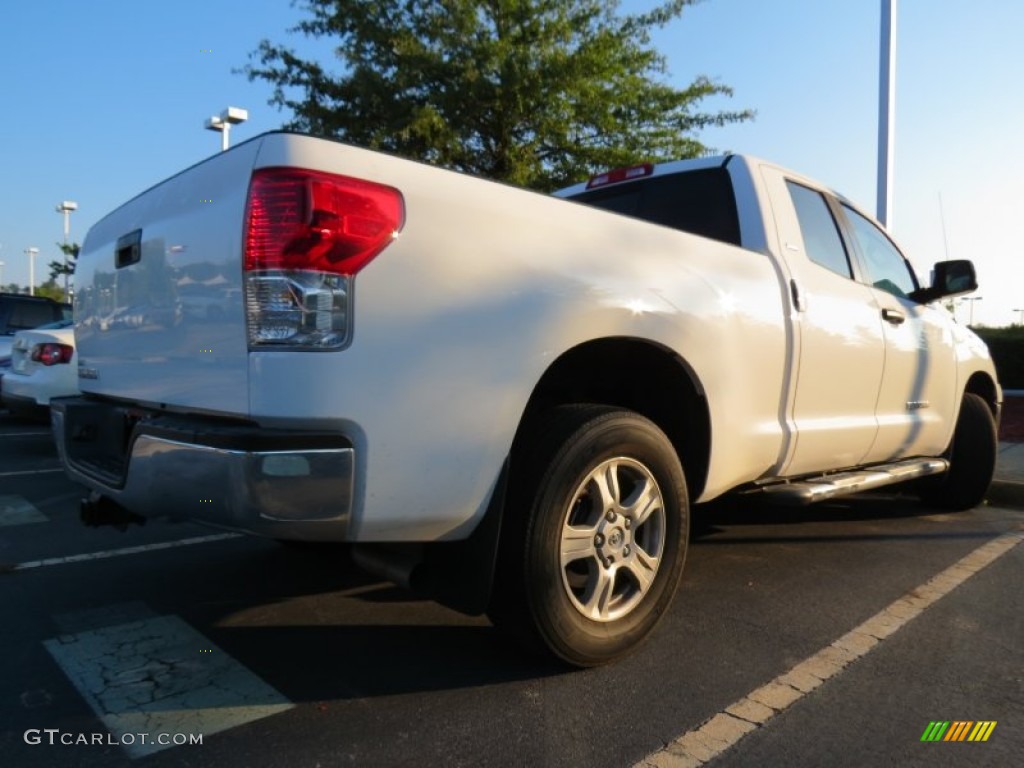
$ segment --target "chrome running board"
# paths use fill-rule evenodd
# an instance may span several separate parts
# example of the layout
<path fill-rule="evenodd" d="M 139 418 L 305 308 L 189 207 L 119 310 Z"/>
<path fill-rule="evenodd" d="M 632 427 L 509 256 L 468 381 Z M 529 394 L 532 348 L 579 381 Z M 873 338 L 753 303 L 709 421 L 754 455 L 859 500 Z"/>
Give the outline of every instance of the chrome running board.
<path fill-rule="evenodd" d="M 807 504 L 869 490 L 914 479 L 942 473 L 948 471 L 949 463 L 946 459 L 911 459 L 882 465 L 878 465 L 859 470 L 846 471 L 766 486 L 762 490 L 769 498 L 783 504 Z"/>

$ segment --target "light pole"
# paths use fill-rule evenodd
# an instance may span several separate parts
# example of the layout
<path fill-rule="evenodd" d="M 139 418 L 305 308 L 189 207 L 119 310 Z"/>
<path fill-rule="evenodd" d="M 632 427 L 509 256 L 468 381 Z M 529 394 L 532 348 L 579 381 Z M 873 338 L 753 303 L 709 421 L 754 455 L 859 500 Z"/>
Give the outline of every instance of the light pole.
<path fill-rule="evenodd" d="M 68 283 L 68 261 L 67 248 L 69 236 L 69 227 L 70 213 L 78 209 L 78 204 L 73 201 L 63 201 L 56 206 L 56 211 L 63 214 L 63 233 L 64 255 L 64 298 L 66 302 L 69 298 Z"/>
<path fill-rule="evenodd" d="M 216 131 L 221 133 L 221 151 L 226 151 L 229 147 L 229 133 L 231 124 L 240 124 L 248 119 L 248 113 L 246 109 L 233 107 L 229 107 L 222 111 L 219 116 L 212 116 L 205 121 L 204 127 L 209 130 Z"/>
<path fill-rule="evenodd" d="M 983 297 L 965 297 L 960 300 L 964 302 L 969 302 L 970 309 L 969 316 L 968 327 L 972 327 L 974 323 L 973 324 L 973 319 L 975 302 L 979 301 L 983 299 Z"/>
<path fill-rule="evenodd" d="M 30 295 L 34 295 L 34 284 L 35 280 L 34 273 L 34 260 L 39 252 L 38 247 L 30 247 L 23 250 L 29 259 L 30 273 Z"/>
<path fill-rule="evenodd" d="M 3 268 L 5 266 L 5 262 L 1 261 L 0 262 L 0 291 L 2 291 L 3 284 L 2 280 Z"/>
<path fill-rule="evenodd" d="M 892 179 L 894 168 L 893 126 L 895 121 L 895 77 L 897 0 L 881 0 L 881 11 L 879 89 L 878 160 L 877 181 L 877 219 L 887 228 L 891 228 L 892 204 Z"/>

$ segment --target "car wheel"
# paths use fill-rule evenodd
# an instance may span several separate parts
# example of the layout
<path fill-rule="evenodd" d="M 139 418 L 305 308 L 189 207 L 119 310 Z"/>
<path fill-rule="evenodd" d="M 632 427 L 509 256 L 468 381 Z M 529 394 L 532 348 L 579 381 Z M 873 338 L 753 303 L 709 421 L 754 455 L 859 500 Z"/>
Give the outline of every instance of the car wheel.
<path fill-rule="evenodd" d="M 644 640 L 663 616 L 679 585 L 687 548 L 689 515 L 686 483 L 677 454 L 668 438 L 653 422 L 634 412 L 600 406 L 565 406 L 554 409 L 543 420 L 544 427 L 522 441 L 513 458 L 512 524 L 505 529 L 495 601 L 489 613 L 499 625 L 508 626 L 530 643 L 577 667 L 596 666 L 622 656 Z"/>
<path fill-rule="evenodd" d="M 984 399 L 972 392 L 964 395 L 952 443 L 945 455 L 950 461 L 950 468 L 944 475 L 929 479 L 922 483 L 919 490 L 919 497 L 927 504 L 950 510 L 967 510 L 982 502 L 993 477 L 998 450 L 997 431 L 993 415 Z"/>

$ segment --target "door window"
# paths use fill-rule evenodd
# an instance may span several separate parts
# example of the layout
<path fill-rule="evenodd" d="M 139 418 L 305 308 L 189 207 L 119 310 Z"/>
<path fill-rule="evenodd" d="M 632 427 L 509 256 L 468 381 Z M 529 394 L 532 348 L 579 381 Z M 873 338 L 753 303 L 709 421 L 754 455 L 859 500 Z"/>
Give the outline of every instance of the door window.
<path fill-rule="evenodd" d="M 848 278 L 853 278 L 848 255 L 837 225 L 823 196 L 816 191 L 787 180 L 787 186 L 796 211 L 807 256 L 813 262 L 835 273 Z"/>
<path fill-rule="evenodd" d="M 845 204 L 843 209 L 853 228 L 854 233 L 866 270 L 866 281 L 874 287 L 905 299 L 918 288 L 917 283 L 910 266 L 889 238 L 872 222 Z"/>

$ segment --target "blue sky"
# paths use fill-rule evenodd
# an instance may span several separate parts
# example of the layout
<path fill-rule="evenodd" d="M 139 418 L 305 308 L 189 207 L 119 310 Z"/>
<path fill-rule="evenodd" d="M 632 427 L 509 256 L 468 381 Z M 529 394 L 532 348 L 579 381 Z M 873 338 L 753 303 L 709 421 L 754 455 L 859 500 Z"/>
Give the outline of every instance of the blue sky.
<path fill-rule="evenodd" d="M 46 275 L 45 263 L 58 257 L 63 219 L 53 209 L 62 199 L 76 200 L 81 208 L 72 217 L 72 239 L 81 242 L 89 225 L 136 193 L 220 149 L 218 135 L 202 129 L 203 119 L 230 105 L 248 108 L 251 120 L 232 131 L 233 142 L 279 126 L 287 116 L 267 105 L 270 87 L 234 73 L 262 38 L 289 42 L 304 56 L 327 59 L 332 46 L 285 33 L 303 14 L 287 0 L 132 0 L 52 0 L 46 3 L 6 0 L 0 6 L 0 261 L 4 262 L 2 282 L 28 283 L 27 246 L 38 246 L 37 277 Z M 1024 305 L 1024 254 L 1016 226 L 1024 211 L 1024 95 L 1023 3 L 1018 0 L 899 0 L 896 139 L 893 233 L 921 271 L 945 256 L 974 259 L 981 283 L 974 321 L 1001 326 L 1017 320 Z M 756 109 L 754 122 L 706 132 L 702 140 L 719 149 L 756 154 L 826 182 L 871 211 L 875 210 L 879 0 L 705 0 L 655 37 L 655 45 L 668 56 L 671 81 L 681 85 L 703 73 L 735 88 L 734 99 L 706 105 Z M 648 8 L 653 3 L 626 0 L 625 10 Z"/>

